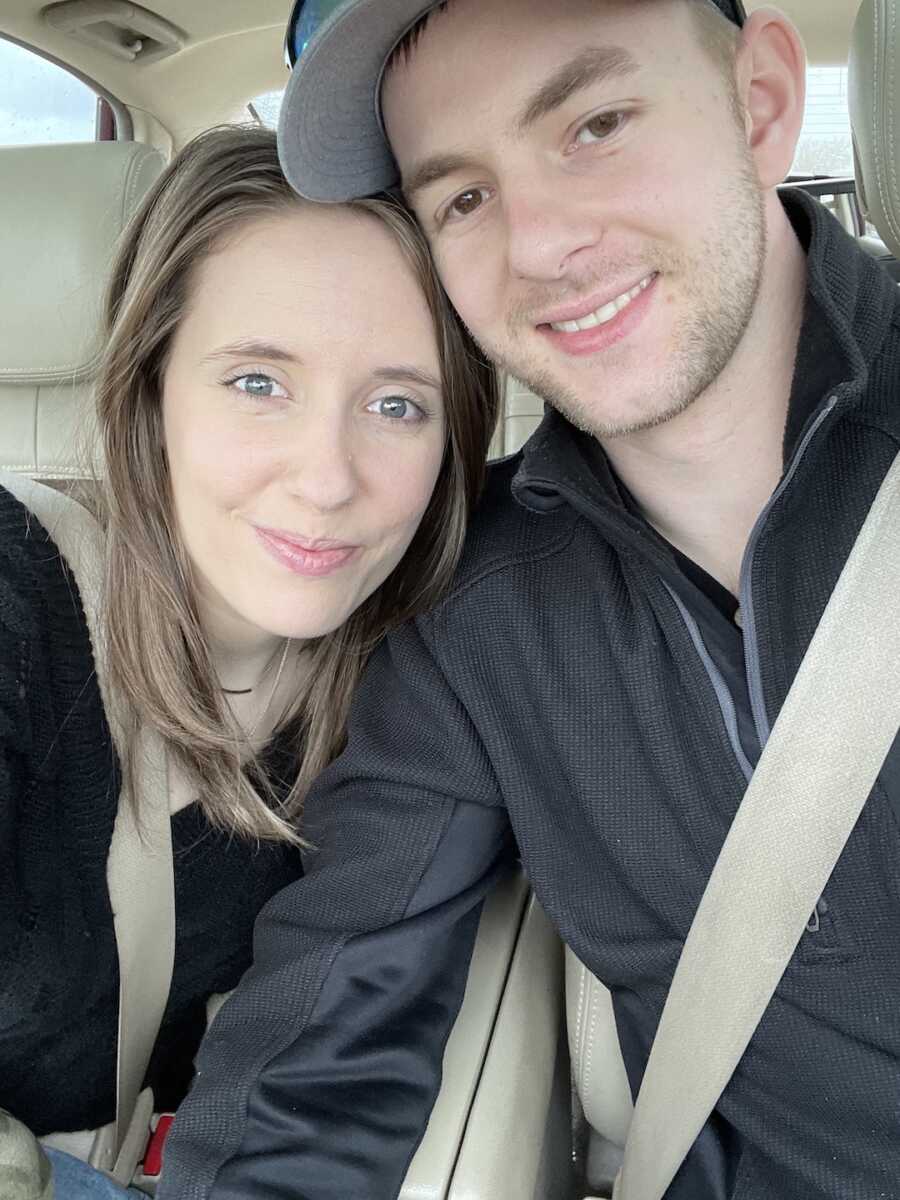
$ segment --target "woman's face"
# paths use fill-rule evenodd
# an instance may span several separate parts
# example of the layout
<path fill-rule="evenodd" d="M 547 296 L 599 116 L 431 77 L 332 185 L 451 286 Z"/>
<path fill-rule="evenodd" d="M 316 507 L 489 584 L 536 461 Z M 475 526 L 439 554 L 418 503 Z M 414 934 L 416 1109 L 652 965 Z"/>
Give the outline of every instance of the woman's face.
<path fill-rule="evenodd" d="M 443 458 L 445 430 L 438 352 L 430 312 L 415 277 L 390 233 L 373 217 L 346 209 L 300 205 L 294 210 L 246 224 L 200 264 L 193 278 L 188 308 L 174 338 L 163 390 L 164 434 L 177 522 L 195 572 L 202 619 L 208 635 L 235 648 L 255 649 L 272 636 L 309 639 L 336 629 L 386 578 L 405 553 L 428 504 Z"/>

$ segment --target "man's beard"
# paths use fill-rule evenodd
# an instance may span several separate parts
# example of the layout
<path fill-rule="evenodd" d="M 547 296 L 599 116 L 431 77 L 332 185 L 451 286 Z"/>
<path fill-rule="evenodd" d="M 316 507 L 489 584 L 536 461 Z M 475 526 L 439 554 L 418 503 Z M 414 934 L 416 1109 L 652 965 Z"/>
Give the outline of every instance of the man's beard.
<path fill-rule="evenodd" d="M 713 384 L 731 360 L 751 320 L 759 293 L 766 253 L 766 235 L 763 199 L 749 149 L 741 142 L 742 160 L 739 171 L 717 203 L 714 211 L 729 215 L 708 238 L 696 255 L 674 252 L 670 246 L 650 244 L 642 253 L 642 262 L 609 263 L 606 269 L 595 270 L 593 279 L 577 280 L 576 294 L 584 295 L 597 288 L 604 276 L 620 278 L 632 267 L 638 272 L 658 271 L 662 285 L 669 276 L 681 282 L 681 300 L 690 309 L 674 329 L 674 347 L 668 363 L 647 394 L 630 399 L 641 415 L 632 420 L 621 420 L 605 415 L 601 396 L 597 404 L 597 390 L 603 388 L 602 368 L 589 396 L 587 379 L 580 391 L 562 381 L 550 367 L 538 365 L 524 348 L 519 356 L 514 352 L 519 331 L 535 329 L 532 314 L 548 307 L 548 297 L 531 297 L 510 314 L 505 348 L 477 338 L 488 357 L 563 414 L 576 427 L 600 439 L 622 437 L 664 424 L 681 414 Z M 615 345 L 603 352 L 605 362 L 614 365 Z M 550 302 L 558 303 L 571 297 L 556 294 Z"/>

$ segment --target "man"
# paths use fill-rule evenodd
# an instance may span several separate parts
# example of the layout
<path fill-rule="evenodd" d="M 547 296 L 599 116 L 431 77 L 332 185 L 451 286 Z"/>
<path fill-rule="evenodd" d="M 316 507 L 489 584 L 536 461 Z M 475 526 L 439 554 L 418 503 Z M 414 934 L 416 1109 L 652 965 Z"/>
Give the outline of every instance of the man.
<path fill-rule="evenodd" d="M 395 1197 L 437 1091 L 442 1045 L 460 1001 L 480 903 L 508 852 L 508 817 L 532 885 L 565 940 L 612 991 L 625 1064 L 636 1092 L 680 951 L 708 877 L 773 722 L 900 438 L 900 312 L 896 289 L 812 199 L 775 188 L 789 170 L 802 119 L 805 59 L 794 27 L 773 9 L 745 17 L 735 0 L 389 0 L 346 0 L 321 27 L 292 29 L 298 63 L 282 115 L 282 159 L 295 187 L 316 200 L 346 199 L 399 181 L 427 234 L 450 298 L 491 355 L 550 401 L 545 421 L 522 453 L 495 466 L 454 590 L 436 612 L 397 633 L 375 654 L 351 721 L 348 748 L 308 803 L 309 876 L 274 902 L 259 927 L 256 965 L 215 1026 L 170 1149 L 168 1197 Z M 895 748 L 742 1062 L 668 1193 L 672 1200 L 840 1200 L 900 1196 L 900 889 L 900 756 Z"/>

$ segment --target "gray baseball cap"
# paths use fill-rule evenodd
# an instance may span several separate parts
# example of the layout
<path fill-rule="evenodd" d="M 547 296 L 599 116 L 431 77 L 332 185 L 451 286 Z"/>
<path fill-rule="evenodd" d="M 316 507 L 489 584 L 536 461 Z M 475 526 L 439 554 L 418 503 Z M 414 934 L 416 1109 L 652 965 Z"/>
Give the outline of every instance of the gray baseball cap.
<path fill-rule="evenodd" d="M 380 109 L 380 92 L 385 67 L 397 45 L 422 17 L 439 6 L 440 0 L 296 0 L 288 25 L 285 47 L 288 60 L 293 69 L 282 104 L 278 132 L 279 157 L 288 182 L 302 196 L 315 201 L 338 202 L 369 195 L 397 186 L 400 177 L 383 128 Z M 707 0 L 739 26 L 746 18 L 742 0 Z"/>

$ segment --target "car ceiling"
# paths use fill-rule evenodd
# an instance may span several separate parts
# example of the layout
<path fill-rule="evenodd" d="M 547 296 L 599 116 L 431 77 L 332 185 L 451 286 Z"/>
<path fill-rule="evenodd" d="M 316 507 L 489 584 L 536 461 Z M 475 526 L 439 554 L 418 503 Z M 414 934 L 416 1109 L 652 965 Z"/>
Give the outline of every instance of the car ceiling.
<path fill-rule="evenodd" d="M 45 4 L 37 0 L 0 0 L 0 31 L 67 64 L 106 89 L 131 109 L 139 129 L 141 114 L 153 114 L 177 146 L 197 131 L 226 119 L 240 119 L 248 98 L 284 86 L 286 75 L 282 54 L 283 33 L 292 0 L 151 0 L 144 6 L 181 29 L 186 37 L 181 51 L 156 63 L 127 63 L 50 27 L 40 16 Z M 783 0 L 778 6 L 795 21 L 806 43 L 811 62 L 844 63 L 858 0 Z M 762 0 L 746 0 L 748 11 L 763 7 Z"/>

